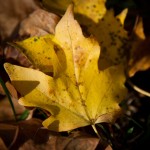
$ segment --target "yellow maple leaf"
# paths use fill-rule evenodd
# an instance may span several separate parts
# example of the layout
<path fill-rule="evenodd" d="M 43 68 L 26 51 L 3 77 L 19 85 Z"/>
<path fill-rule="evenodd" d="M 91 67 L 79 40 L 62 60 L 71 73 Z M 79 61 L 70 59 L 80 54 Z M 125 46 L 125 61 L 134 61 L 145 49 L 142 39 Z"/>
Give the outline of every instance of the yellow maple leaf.
<path fill-rule="evenodd" d="M 101 20 L 96 24 L 92 24 L 89 28 L 90 33 L 92 33 L 96 38 L 100 44 L 101 46 L 101 54 L 99 62 L 100 68 L 100 69 L 104 69 L 110 66 L 119 64 L 124 62 L 125 64 L 126 62 L 126 57 L 128 53 L 129 49 L 127 32 L 124 29 L 120 21 L 121 19 L 123 23 L 121 16 L 120 19 L 115 18 L 113 10 L 109 10 Z"/>
<path fill-rule="evenodd" d="M 46 127 L 51 130 L 58 131 L 66 131 L 74 129 L 80 127 L 90 125 L 94 125 L 101 122 L 109 122 L 114 120 L 117 113 L 120 112 L 119 102 L 123 99 L 126 94 L 126 89 L 124 85 L 125 78 L 124 73 L 124 68 L 122 64 L 120 65 L 111 67 L 101 72 L 98 68 L 98 61 L 100 53 L 100 48 L 98 43 L 93 37 L 87 38 L 84 37 L 81 29 L 78 23 L 73 16 L 73 7 L 74 6 L 70 5 L 67 10 L 65 14 L 56 27 L 55 32 L 55 36 L 51 36 L 51 38 L 45 38 L 45 42 L 51 47 L 51 44 L 57 46 L 57 49 L 51 49 L 51 55 L 54 71 L 53 77 L 47 75 L 40 71 L 29 68 L 26 68 L 6 63 L 5 68 L 13 84 L 22 96 L 19 101 L 19 103 L 25 106 L 38 107 L 42 108 L 50 112 L 51 116 L 44 121 L 43 124 Z"/>
<path fill-rule="evenodd" d="M 74 8 L 76 16 L 80 24 L 86 26 L 88 32 L 93 35 L 98 41 L 101 46 L 101 55 L 99 65 L 100 69 L 105 69 L 110 66 L 115 65 L 122 63 L 127 64 L 126 59 L 127 61 L 127 56 L 129 52 L 130 46 L 128 35 L 123 26 L 124 25 L 124 21 L 126 17 L 128 10 L 129 9 L 124 9 L 121 13 L 116 16 L 115 17 L 114 12 L 111 8 L 111 10 L 107 10 L 105 6 L 106 0 L 72 0 L 74 4 Z M 50 0 L 43 0 L 44 5 L 48 7 L 50 10 L 54 10 L 56 11 L 60 10 L 62 11 L 68 4 L 71 0 L 69 1 L 58 0 L 54 1 Z"/>

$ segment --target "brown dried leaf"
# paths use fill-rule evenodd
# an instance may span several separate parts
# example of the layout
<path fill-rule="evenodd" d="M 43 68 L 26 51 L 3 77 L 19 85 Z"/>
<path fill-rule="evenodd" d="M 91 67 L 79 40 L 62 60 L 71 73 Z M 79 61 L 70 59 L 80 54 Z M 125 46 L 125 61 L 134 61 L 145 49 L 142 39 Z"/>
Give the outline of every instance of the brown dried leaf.
<path fill-rule="evenodd" d="M 24 18 L 34 10 L 38 8 L 39 7 L 35 4 L 34 0 L 4 0 L 6 1 L 1 0 L 0 3 L 0 31 L 1 29 L 0 35 L 2 39 L 3 40 L 10 37 L 13 33 L 15 29 L 22 19 Z"/>
<path fill-rule="evenodd" d="M 32 67 L 32 64 L 31 63 L 25 55 L 13 47 L 9 45 L 8 44 L 5 48 L 4 52 L 5 58 L 6 61 L 14 64 L 18 64 L 22 66 L 28 67 Z"/>
<path fill-rule="evenodd" d="M 98 138 L 94 138 L 86 134 L 87 135 L 83 135 L 80 133 L 78 134 L 74 133 L 76 134 L 72 133 L 69 137 L 64 137 L 56 135 L 52 135 L 52 134 L 49 136 L 49 140 L 47 142 L 40 144 L 35 142 L 31 140 L 28 140 L 23 146 L 18 149 L 21 150 L 28 150 L 29 148 L 33 150 L 65 150 L 63 149 L 70 150 L 74 149 L 79 150 L 95 150 L 99 142 L 99 140 Z"/>
<path fill-rule="evenodd" d="M 95 149 L 97 146 L 99 142 L 99 139 L 86 134 L 84 134 L 81 132 L 74 132 L 68 137 L 59 137 L 57 136 L 56 138 L 56 136 L 52 138 L 56 140 L 55 143 L 56 143 L 55 146 L 56 146 L 54 150 L 56 149 L 57 150 L 63 150 L 65 149 L 70 150 L 74 149 L 79 150 L 83 149 L 81 150 L 95 150 Z"/>
<path fill-rule="evenodd" d="M 41 128 L 42 124 L 41 120 L 33 118 L 29 120 L 23 121 L 16 123 L 11 123 L 7 124 L 1 123 L 0 126 L 0 130 L 1 136 L 4 141 L 8 147 L 12 150 L 17 149 L 22 150 L 26 150 L 30 149 L 35 150 L 65 150 L 63 149 L 70 150 L 74 149 L 79 150 L 95 150 L 97 146 L 99 143 L 99 139 L 91 136 L 91 135 L 81 132 L 72 132 L 68 137 L 60 136 L 58 133 L 52 132 L 46 129 Z"/>
<path fill-rule="evenodd" d="M 23 121 L 16 123 L 10 123 L 10 122 L 7 124 L 1 123 L 0 126 L 0 130 L 1 136 L 4 141 L 5 142 L 7 147 L 8 147 L 12 150 L 17 149 L 26 141 L 30 139 L 35 139 L 36 134 L 39 129 L 40 129 L 41 125 L 41 120 L 37 119 L 31 119 L 29 120 Z M 41 141 L 44 137 L 44 141 L 46 136 L 46 135 L 45 131 L 40 137 Z M 39 137 L 38 135 L 36 139 L 38 139 Z M 39 139 L 38 141 L 40 141 Z"/>
<path fill-rule="evenodd" d="M 39 36 L 44 35 L 50 33 L 54 34 L 54 30 L 56 25 L 58 22 L 60 18 L 56 15 L 52 13 L 50 13 L 46 11 L 41 9 L 39 9 L 35 10 L 32 14 L 31 13 L 29 17 L 22 21 L 21 26 L 19 31 L 19 35 L 22 36 L 26 35 L 35 36 Z"/>

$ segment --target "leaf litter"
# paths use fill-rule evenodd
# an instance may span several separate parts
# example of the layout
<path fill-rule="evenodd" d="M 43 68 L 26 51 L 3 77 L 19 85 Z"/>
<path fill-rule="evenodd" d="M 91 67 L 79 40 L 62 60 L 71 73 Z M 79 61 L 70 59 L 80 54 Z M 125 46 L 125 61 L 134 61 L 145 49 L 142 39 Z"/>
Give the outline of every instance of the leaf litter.
<path fill-rule="evenodd" d="M 128 101 L 127 106 L 128 107 L 129 104 L 129 108 L 126 109 L 130 109 L 127 111 L 129 112 L 129 116 L 132 116 L 136 118 L 135 115 L 137 114 L 139 117 L 139 121 L 140 123 L 140 118 L 144 117 L 139 113 L 137 113 L 140 109 L 145 108 L 145 112 L 149 109 L 145 107 L 144 108 L 141 106 L 141 101 L 138 100 L 141 99 L 139 95 L 138 98 L 136 98 L 136 101 L 134 98 L 137 97 L 138 93 L 134 93 L 136 94 L 131 95 L 131 99 Z M 43 148 L 39 146 L 39 143 L 38 146 L 35 146 L 35 142 L 34 142 L 31 140 L 29 140 L 28 142 L 27 140 L 27 147 L 23 149 L 26 149 L 31 146 L 32 147 L 36 147 L 37 149 L 40 148 L 42 149 Z M 113 140 L 118 140 L 118 142 L 116 141 L 115 141 L 114 145 L 117 147 L 121 147 L 122 149 L 124 148 L 120 145 L 117 145 L 120 139 L 119 139 L 116 137 L 114 137 L 118 134 L 114 133 L 113 138 L 115 138 L 111 140 L 114 142 Z M 126 118 L 125 120 L 120 122 L 120 119 L 119 122 L 118 121 L 117 119 L 117 121 L 114 125 L 118 126 L 117 125 L 117 123 L 122 123 L 121 124 L 118 125 L 122 126 L 125 130 L 125 124 L 123 127 L 122 122 L 123 123 L 126 123 L 126 127 L 128 124 L 127 122 L 131 123 L 131 121 L 127 121 Z M 146 103 L 146 107 L 147 106 L 149 105 L 147 101 L 146 102 L 144 97 L 142 100 L 142 103 Z M 137 133 L 136 129 L 140 130 L 136 127 L 134 127 L 133 133 Z M 130 145 L 128 142 L 128 145 L 132 147 L 131 145 L 135 146 L 134 145 L 136 144 L 132 144 L 135 142 L 131 142 Z M 108 132 L 109 130 L 113 131 L 114 130 L 114 126 L 113 128 L 111 127 L 112 128 L 108 128 Z M 119 132 L 120 132 L 121 136 L 126 135 L 119 131 L 122 131 L 120 130 L 116 131 Z M 105 146 L 105 148 L 103 147 L 104 150 L 107 147 L 108 149 L 112 146 L 109 145 L 109 146 Z M 124 141 L 128 140 L 124 137 L 123 136 L 123 141 Z M 100 144 L 100 143 L 96 146 L 98 147 L 97 148 L 103 143 Z M 5 148 L 6 148 L 6 144 L 2 144 Z M 134 110 L 135 106 L 138 109 Z M 148 114 L 143 115 L 146 116 L 148 116 Z M 59 135 L 56 135 L 56 139 L 58 136 Z M 49 130 L 45 129 L 47 133 L 47 131 Z M 16 142 L 16 143 L 20 141 L 19 140 L 17 141 Z M 136 125 L 134 124 L 132 124 L 134 126 Z M 60 136 L 61 137 L 62 137 L 61 133 Z M 136 138 L 135 136 L 135 140 L 136 142 Z M 54 144 L 50 144 L 51 146 Z M 103 125 L 106 127 L 108 126 Z M 130 136 L 132 137 L 131 133 Z M 67 134 L 66 139 L 68 136 Z M 60 56 L 62 55 L 60 54 L 59 54 Z M 8 60 L 7 60 L 8 62 L 10 61 Z M 129 99 L 129 98 L 130 97 L 126 98 Z M 61 139 L 60 141 L 62 142 Z M 121 143 L 122 141 L 120 141 L 120 142 Z M 26 145 L 25 142 L 24 144 Z M 47 40 L 46 42 L 48 42 Z M 116 126 L 115 129 L 116 130 Z M 78 130 L 80 130 L 79 128 Z M 142 130 L 144 130 L 143 128 Z M 35 135 L 37 135 L 36 133 Z M 56 143 L 55 145 L 57 145 Z M 82 131 L 82 128 L 81 129 Z M 44 132 L 43 133 L 44 135 Z M 143 136 L 143 133 L 142 134 Z M 138 140 L 138 137 L 137 138 Z M 51 141 L 52 143 L 52 140 Z M 28 143 L 29 142 L 29 145 Z M 96 142 L 95 144 L 96 145 Z M 44 145 L 43 146 L 44 148 Z M 129 147 L 128 148 L 129 150 Z"/>

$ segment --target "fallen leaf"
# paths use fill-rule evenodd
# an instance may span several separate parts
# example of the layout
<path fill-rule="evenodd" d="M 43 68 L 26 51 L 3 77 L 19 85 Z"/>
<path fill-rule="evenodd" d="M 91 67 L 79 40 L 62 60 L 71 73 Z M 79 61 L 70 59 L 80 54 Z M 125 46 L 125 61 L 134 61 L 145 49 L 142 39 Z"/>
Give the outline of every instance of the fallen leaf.
<path fill-rule="evenodd" d="M 101 53 L 99 61 L 99 68 L 101 69 L 105 69 L 113 65 L 116 65 L 122 63 L 127 63 L 126 61 L 128 53 L 129 53 L 129 47 L 130 45 L 128 39 L 129 41 L 129 38 L 123 26 L 124 25 L 124 21 L 126 17 L 127 13 L 127 9 L 125 9 L 117 16 L 114 15 L 114 10 L 110 9 L 111 10 L 106 10 L 105 3 L 105 1 L 101 0 L 101 3 L 98 3 L 98 1 L 93 2 L 94 4 L 90 7 L 94 6 L 97 8 L 102 7 L 104 11 L 102 12 L 100 16 L 99 17 L 99 13 L 97 13 L 95 14 L 98 19 L 96 20 L 95 21 L 94 17 L 89 13 L 93 10 L 87 9 L 87 11 L 83 11 L 83 16 L 80 20 L 80 18 L 78 18 L 79 22 L 87 27 L 90 34 L 94 35 L 94 36 L 98 41 L 101 47 Z M 83 18 L 85 18 L 85 17 L 89 18 L 93 21 L 88 21 L 91 23 L 87 23 L 87 21 L 82 22 Z M 81 8 L 80 8 L 81 10 L 83 9 Z"/>
<path fill-rule="evenodd" d="M 98 61 L 100 53 L 100 48 L 98 43 L 93 37 L 85 38 L 77 21 L 73 18 L 72 5 L 71 4 L 63 17 L 57 25 L 55 31 L 55 36 L 51 36 L 50 38 L 45 38 L 45 42 L 51 47 L 57 46 L 57 49 L 52 48 L 51 53 L 54 70 L 53 77 L 47 75 L 40 71 L 29 68 L 26 68 L 6 63 L 5 68 L 12 82 L 15 87 L 23 97 L 19 99 L 19 103 L 25 106 L 38 107 L 42 108 L 50 112 L 51 116 L 43 122 L 43 125 L 49 129 L 55 131 L 66 131 L 74 129 L 79 127 L 96 124 L 96 123 L 113 121 L 120 110 L 119 103 L 123 99 L 126 94 L 126 89 L 124 85 L 125 78 L 124 73 L 124 69 L 123 65 L 115 66 L 108 68 L 101 72 L 98 68 Z M 61 55 L 61 59 L 59 58 L 58 53 Z"/>
<path fill-rule="evenodd" d="M 96 0 L 88 2 L 79 0 L 75 0 L 74 3 L 75 13 L 77 14 L 77 18 L 80 23 L 81 24 L 87 27 L 88 32 L 93 35 L 98 41 L 101 46 L 101 53 L 99 61 L 99 68 L 101 69 L 105 69 L 113 65 L 117 65 L 121 63 L 127 64 L 127 57 L 129 53 L 130 45 L 129 38 L 123 26 L 127 13 L 127 9 L 125 9 L 117 16 L 114 15 L 114 11 L 112 10 L 106 10 L 105 4 L 105 0 Z M 24 40 L 26 41 L 18 42 L 17 44 L 24 53 L 31 61 L 35 66 L 40 69 L 45 67 L 43 66 L 45 65 L 39 66 L 39 60 L 45 62 L 45 63 L 50 62 L 47 57 L 49 52 L 41 49 L 45 49 L 46 45 L 48 45 L 43 42 L 44 41 L 39 39 L 41 42 L 42 48 L 38 45 L 40 42 L 37 43 L 33 37 L 32 41 L 31 39 Z M 56 9 L 57 5 L 57 9 L 64 9 L 68 2 L 64 3 L 63 2 L 63 1 L 58 0 L 54 2 L 55 1 L 46 1 L 46 0 L 42 2 L 47 4 L 44 4 L 50 6 L 50 8 Z M 46 70 L 41 69 L 43 70 L 41 71 L 48 72 L 52 72 L 53 68 L 51 63 L 47 65 L 52 69 Z M 40 59 L 39 58 L 37 62 L 37 58 L 38 57 L 40 57 L 42 51 L 44 52 L 44 57 Z M 38 55 L 37 51 L 37 47 L 39 47 L 38 50 L 40 51 Z M 37 57 L 33 57 L 31 56 L 32 54 L 37 56 Z M 97 9 L 99 10 L 97 13 Z"/>
<path fill-rule="evenodd" d="M 48 140 L 49 133 L 50 135 L 49 131 L 42 130 L 42 132 L 38 133 L 42 125 L 41 122 L 41 120 L 35 118 L 31 118 L 33 119 L 17 122 L 12 122 L 4 123 L 0 123 L 0 135 L 7 147 L 11 150 L 17 149 L 25 142 L 30 139 L 34 140 L 34 142 L 38 142 L 37 141 L 40 143 L 45 142 Z M 45 135 L 43 138 L 43 134 Z"/>
<path fill-rule="evenodd" d="M 89 135 L 76 135 L 71 134 L 70 136 L 66 137 L 61 136 L 57 135 L 54 135 L 50 134 L 49 136 L 49 140 L 47 142 L 43 143 L 40 144 L 35 142 L 31 140 L 29 140 L 22 145 L 19 149 L 20 150 L 28 150 L 30 148 L 37 150 L 50 150 L 48 149 L 55 150 L 63 150 L 65 149 L 70 150 L 74 149 L 79 150 L 95 150 L 95 149 L 99 142 L 99 139 L 97 138 L 92 137 Z"/>
<path fill-rule="evenodd" d="M 58 22 L 60 18 L 56 15 L 52 13 L 46 11 L 42 9 L 38 9 L 36 10 L 32 13 L 30 14 L 28 18 L 24 19 L 21 23 L 19 31 L 19 35 L 22 36 L 28 35 L 33 36 L 40 36 L 51 33 L 54 34 L 54 30 L 56 25 Z"/>
<path fill-rule="evenodd" d="M 64 137 L 56 136 L 51 137 L 49 141 L 50 145 L 53 145 L 54 146 L 53 150 L 60 150 L 67 149 L 69 150 L 74 149 L 81 150 L 79 149 L 86 150 L 95 150 L 97 146 L 99 143 L 99 139 L 97 138 L 95 138 L 89 135 L 84 135 L 72 134 L 68 137 Z"/>
<path fill-rule="evenodd" d="M 0 31 L 1 29 L 0 35 L 2 39 L 2 40 L 6 40 L 6 39 L 11 37 L 13 33 L 19 24 L 21 20 L 22 20 L 30 13 L 36 9 L 39 8 L 35 3 L 33 0 L 19 0 L 21 1 L 15 0 L 4 0 L 6 1 L 1 1 L 0 10 L 1 11 L 0 16 Z"/>
<path fill-rule="evenodd" d="M 27 67 L 31 67 L 33 65 L 31 63 L 24 54 L 19 51 L 15 48 L 10 45 L 7 45 L 4 49 L 4 56 L 3 57 L 5 58 L 4 61 L 15 64 Z"/>
<path fill-rule="evenodd" d="M 106 9 L 105 4 L 106 0 L 96 0 L 88 1 L 88 2 L 85 0 L 73 0 L 74 4 L 74 9 L 75 13 L 79 14 L 80 16 L 78 17 L 83 16 L 89 17 L 87 18 L 95 22 L 96 23 L 98 23 L 100 19 L 102 19 L 106 12 Z M 82 21 L 80 20 L 85 18 L 83 17 L 82 17 L 78 20 Z"/>
<path fill-rule="evenodd" d="M 123 26 L 124 25 L 124 21 L 126 18 L 127 13 L 127 9 L 124 9 L 121 13 L 116 16 L 114 14 L 114 10 L 107 10 L 105 6 L 106 0 L 95 0 L 91 1 L 81 0 L 73 0 L 75 13 L 76 17 L 80 24 L 85 26 L 87 28 L 87 32 L 93 35 L 98 41 L 101 46 L 101 55 L 99 61 L 99 65 L 100 69 L 105 69 L 110 66 L 115 65 L 122 63 L 127 64 L 127 56 L 129 52 L 130 46 L 129 38 L 128 35 Z M 42 1 L 44 5 L 45 6 L 46 6 L 51 10 L 55 10 L 56 13 L 58 10 L 62 11 L 66 6 L 68 2 L 66 4 L 64 1 L 60 0 L 55 1 L 49 0 L 44 0 Z"/>
<path fill-rule="evenodd" d="M 115 65 L 122 63 L 126 64 L 127 55 L 129 50 L 128 49 L 129 45 L 128 42 L 128 38 L 127 33 L 124 29 L 122 23 L 121 25 L 120 19 L 117 19 L 114 15 L 114 11 L 112 10 L 108 10 L 103 18 L 104 19 L 99 20 L 99 22 L 98 24 L 94 24 L 89 27 L 89 31 L 94 35 L 100 44 L 101 46 L 101 55 L 99 60 L 99 64 L 101 69 L 105 69 L 110 66 Z"/>

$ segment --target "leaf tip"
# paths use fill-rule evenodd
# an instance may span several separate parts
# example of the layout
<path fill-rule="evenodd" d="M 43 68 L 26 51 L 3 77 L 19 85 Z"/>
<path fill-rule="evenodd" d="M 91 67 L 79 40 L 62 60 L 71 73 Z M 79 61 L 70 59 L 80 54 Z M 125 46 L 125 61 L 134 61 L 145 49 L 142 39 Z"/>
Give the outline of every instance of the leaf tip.
<path fill-rule="evenodd" d="M 125 20 L 127 16 L 128 10 L 128 8 L 125 8 L 121 13 L 116 16 L 117 19 L 119 19 L 121 24 L 124 25 Z"/>
<path fill-rule="evenodd" d="M 72 2 L 68 7 L 66 11 L 66 14 L 72 14 L 73 15 L 74 8 L 74 4 Z"/>
<path fill-rule="evenodd" d="M 12 65 L 9 63 L 4 63 L 4 65 L 3 65 L 5 70 L 7 71 L 7 69 Z"/>

